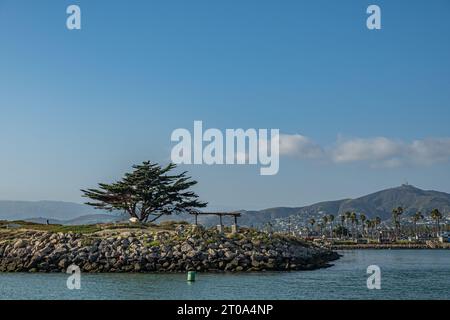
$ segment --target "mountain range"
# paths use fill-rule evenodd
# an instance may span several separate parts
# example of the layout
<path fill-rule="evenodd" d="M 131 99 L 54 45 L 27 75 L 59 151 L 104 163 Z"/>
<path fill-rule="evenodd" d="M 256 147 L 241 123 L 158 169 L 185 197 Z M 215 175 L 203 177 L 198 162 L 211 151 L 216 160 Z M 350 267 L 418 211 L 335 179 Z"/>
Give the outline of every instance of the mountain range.
<path fill-rule="evenodd" d="M 0 200 L 0 220 L 25 220 L 38 223 L 46 223 L 49 219 L 49 223 L 73 225 L 82 224 L 91 224 L 116 221 L 125 219 L 117 212 L 110 214 L 105 213 L 99 214 L 99 211 L 87 205 L 70 202 L 54 201 L 22 201 Z"/>
<path fill-rule="evenodd" d="M 354 211 L 359 213 L 363 213 L 369 218 L 373 218 L 377 216 L 384 220 L 390 219 L 391 215 L 392 209 L 400 206 L 404 208 L 404 212 L 403 216 L 409 216 L 419 211 L 425 214 L 429 213 L 432 209 L 437 208 L 446 215 L 450 210 L 450 194 L 443 192 L 428 190 L 423 190 L 411 185 L 404 184 L 398 187 L 383 190 L 353 199 L 345 199 L 321 202 L 312 205 L 300 207 L 280 207 L 272 208 L 256 211 L 247 211 L 243 214 L 241 223 L 248 225 L 260 225 L 274 219 L 300 215 L 306 217 L 328 214 L 332 214 L 336 216 L 347 211 Z"/>
<path fill-rule="evenodd" d="M 420 189 L 411 185 L 403 185 L 398 187 L 387 189 L 357 198 L 326 201 L 302 207 L 278 207 L 255 211 L 243 210 L 238 222 L 240 225 L 253 226 L 260 226 L 274 219 L 300 215 L 306 217 L 327 214 L 332 214 L 336 216 L 346 211 L 354 211 L 365 214 L 369 219 L 378 216 L 383 220 L 390 219 L 392 208 L 401 206 L 405 209 L 404 217 L 417 212 L 427 213 L 436 207 L 446 215 L 450 210 L 450 194 L 443 192 Z M 0 201 L 0 220 L 27 220 L 46 224 L 47 218 L 50 223 L 67 224 L 87 224 L 118 221 L 127 217 L 116 213 L 101 213 L 87 205 L 68 202 L 48 201 L 29 202 L 25 201 Z M 199 222 L 208 225 L 218 224 L 218 218 L 214 216 L 199 217 Z M 165 217 L 161 220 L 193 220 L 191 216 L 181 215 Z M 230 223 L 226 218 L 223 222 Z"/>

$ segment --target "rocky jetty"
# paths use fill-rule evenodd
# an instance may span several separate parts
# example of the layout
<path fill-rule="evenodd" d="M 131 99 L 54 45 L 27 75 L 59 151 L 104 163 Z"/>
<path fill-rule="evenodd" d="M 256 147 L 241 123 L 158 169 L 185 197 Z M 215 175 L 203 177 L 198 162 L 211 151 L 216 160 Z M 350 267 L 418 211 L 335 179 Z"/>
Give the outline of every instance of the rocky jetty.
<path fill-rule="evenodd" d="M 308 244 L 297 238 L 268 234 L 249 229 L 241 230 L 236 234 L 218 233 L 215 229 L 191 228 L 194 226 L 180 225 L 172 230 L 104 230 L 90 234 L 84 234 L 69 232 L 54 232 L 34 230 L 1 231 L 0 236 L 0 272 L 64 272 L 69 265 L 75 264 L 84 272 L 181 272 L 192 270 L 203 272 L 226 271 L 235 272 L 308 270 L 329 266 L 329 262 L 339 257 L 335 252 Z"/>

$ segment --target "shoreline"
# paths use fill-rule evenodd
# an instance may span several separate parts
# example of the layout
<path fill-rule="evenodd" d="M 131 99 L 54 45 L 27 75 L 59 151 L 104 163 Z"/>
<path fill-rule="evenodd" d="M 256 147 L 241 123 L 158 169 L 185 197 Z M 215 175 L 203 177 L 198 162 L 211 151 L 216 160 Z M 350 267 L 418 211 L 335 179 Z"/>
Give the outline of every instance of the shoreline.
<path fill-rule="evenodd" d="M 410 249 L 419 250 L 450 250 L 450 244 L 446 243 L 439 243 L 432 247 L 426 244 L 366 244 L 344 245 L 336 245 L 326 246 L 331 250 L 406 250 Z"/>

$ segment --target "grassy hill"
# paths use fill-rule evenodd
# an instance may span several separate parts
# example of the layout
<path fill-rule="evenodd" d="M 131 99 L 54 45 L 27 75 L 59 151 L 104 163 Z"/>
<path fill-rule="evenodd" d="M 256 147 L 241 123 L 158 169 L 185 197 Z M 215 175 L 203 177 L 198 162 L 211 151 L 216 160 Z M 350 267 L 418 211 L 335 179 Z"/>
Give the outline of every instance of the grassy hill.
<path fill-rule="evenodd" d="M 450 194 L 442 192 L 423 190 L 410 185 L 403 185 L 399 187 L 387 189 L 380 191 L 354 199 L 345 199 L 333 201 L 326 201 L 307 206 L 294 208 L 284 207 L 273 208 L 257 211 L 245 211 L 241 221 L 242 224 L 251 224 L 255 225 L 263 224 L 275 218 L 285 218 L 289 216 L 296 215 L 305 216 L 305 219 L 312 215 L 323 214 L 331 214 L 338 215 L 347 211 L 355 211 L 359 213 L 363 213 L 370 218 L 378 216 L 384 220 L 391 218 L 391 212 L 394 207 L 401 206 L 405 209 L 404 216 L 408 216 L 420 211 L 427 213 L 436 207 L 444 213 L 450 212 Z"/>

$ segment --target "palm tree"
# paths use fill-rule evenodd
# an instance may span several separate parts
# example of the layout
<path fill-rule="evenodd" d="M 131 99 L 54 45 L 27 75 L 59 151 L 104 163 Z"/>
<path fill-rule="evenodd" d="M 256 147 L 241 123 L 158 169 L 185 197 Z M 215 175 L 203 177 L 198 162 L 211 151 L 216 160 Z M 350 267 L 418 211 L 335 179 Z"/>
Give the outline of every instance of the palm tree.
<path fill-rule="evenodd" d="M 344 223 L 346 222 L 346 218 L 345 214 L 341 214 L 340 216 L 341 226 L 342 230 L 344 230 Z M 341 234 L 340 232 L 340 237 L 342 240 L 342 236 L 344 235 L 343 231 Z"/>
<path fill-rule="evenodd" d="M 323 230 L 326 225 L 324 222 L 320 222 L 318 223 L 319 231 L 320 235 L 323 236 L 324 236 Z"/>
<path fill-rule="evenodd" d="M 357 216 L 356 212 L 351 212 L 350 214 L 350 218 L 352 225 L 352 238 L 355 239 L 355 225 L 357 222 Z"/>
<path fill-rule="evenodd" d="M 412 217 L 412 219 L 414 223 L 414 231 L 417 239 L 418 236 L 417 227 L 417 222 L 420 220 L 424 219 L 424 217 L 420 211 L 416 212 Z"/>
<path fill-rule="evenodd" d="M 362 230 L 363 236 L 365 232 L 364 228 L 365 230 L 365 222 L 367 218 L 365 214 L 362 213 L 361 212 L 360 217 L 362 224 Z"/>
<path fill-rule="evenodd" d="M 322 218 L 322 224 L 321 229 L 324 225 L 326 227 L 329 221 L 327 214 L 326 216 L 325 214 Z M 322 231 L 321 232 L 322 234 Z"/>
<path fill-rule="evenodd" d="M 358 238 L 359 238 L 359 222 L 360 222 L 358 218 L 359 217 L 356 217 L 355 224 L 356 229 L 355 233 L 355 237 Z"/>
<path fill-rule="evenodd" d="M 375 226 L 379 226 L 381 223 L 381 218 L 378 216 L 376 216 L 374 220 L 375 224 Z"/>
<path fill-rule="evenodd" d="M 311 226 L 311 230 L 313 231 L 315 223 L 316 223 L 316 220 L 313 218 L 312 217 L 309 221 L 309 223 Z"/>
<path fill-rule="evenodd" d="M 367 238 L 370 238 L 370 234 L 372 230 L 373 226 L 373 221 L 369 220 L 365 220 L 366 228 Z"/>
<path fill-rule="evenodd" d="M 436 232 L 436 236 L 439 236 L 440 232 L 440 221 L 442 218 L 442 213 L 437 209 L 433 209 L 431 212 L 431 218 L 436 221 L 436 227 L 437 225 Z"/>
<path fill-rule="evenodd" d="M 378 237 L 379 235 L 378 230 L 379 232 L 379 226 L 381 223 L 381 218 L 377 216 L 373 219 L 373 225 Z M 372 238 L 374 238 L 373 235 Z"/>
<path fill-rule="evenodd" d="M 397 239 L 401 230 L 400 217 L 403 213 L 404 212 L 403 208 L 399 206 L 399 207 L 393 209 L 392 212 L 392 216 L 393 222 L 395 229 L 395 237 L 397 241 Z"/>
<path fill-rule="evenodd" d="M 335 218 L 336 217 L 332 214 L 330 214 L 328 218 L 330 222 L 330 237 L 333 238 L 333 222 Z"/>
<path fill-rule="evenodd" d="M 347 230 L 348 228 L 349 230 L 348 225 L 348 221 L 350 220 L 351 216 L 352 213 L 350 211 L 346 211 L 344 214 L 345 216 Z"/>

